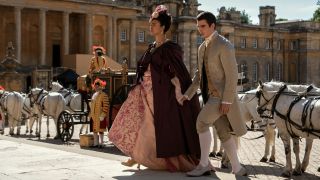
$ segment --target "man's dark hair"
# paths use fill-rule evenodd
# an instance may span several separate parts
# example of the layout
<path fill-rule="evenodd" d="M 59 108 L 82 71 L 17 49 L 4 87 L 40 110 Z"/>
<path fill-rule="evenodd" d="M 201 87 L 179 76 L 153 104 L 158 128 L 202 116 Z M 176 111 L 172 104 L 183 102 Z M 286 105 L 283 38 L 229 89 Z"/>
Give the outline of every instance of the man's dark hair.
<path fill-rule="evenodd" d="M 201 12 L 197 17 L 197 21 L 204 20 L 206 20 L 209 26 L 211 26 L 211 24 L 217 25 L 216 24 L 216 17 L 210 12 L 204 11 L 206 12 Z"/>

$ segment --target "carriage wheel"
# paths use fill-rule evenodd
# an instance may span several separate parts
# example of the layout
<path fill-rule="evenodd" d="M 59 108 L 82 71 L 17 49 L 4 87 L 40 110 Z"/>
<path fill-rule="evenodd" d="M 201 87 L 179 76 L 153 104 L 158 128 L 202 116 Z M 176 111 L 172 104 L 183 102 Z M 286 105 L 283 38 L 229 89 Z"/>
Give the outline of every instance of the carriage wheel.
<path fill-rule="evenodd" d="M 63 142 L 67 142 L 68 141 L 72 138 L 74 130 L 74 122 L 72 114 L 69 113 L 71 112 L 65 111 L 64 111 L 60 113 L 57 123 L 57 129 L 58 135 Z"/>
<path fill-rule="evenodd" d="M 128 84 L 124 84 L 126 85 L 123 85 L 116 90 L 112 97 L 112 100 L 110 104 L 109 115 L 109 125 L 108 129 L 110 129 L 112 125 L 114 119 L 124 101 L 127 99 L 129 91 L 131 90 L 132 86 L 133 85 Z"/>

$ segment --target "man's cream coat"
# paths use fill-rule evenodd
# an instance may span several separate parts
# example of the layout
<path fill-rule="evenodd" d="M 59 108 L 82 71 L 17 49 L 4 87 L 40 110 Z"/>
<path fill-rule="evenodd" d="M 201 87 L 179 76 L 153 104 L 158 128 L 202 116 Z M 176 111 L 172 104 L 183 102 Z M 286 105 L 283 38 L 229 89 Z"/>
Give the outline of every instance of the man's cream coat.
<path fill-rule="evenodd" d="M 229 112 L 227 116 L 233 130 L 237 136 L 243 136 L 247 131 L 243 117 L 240 110 L 239 102 L 237 94 L 237 85 L 238 75 L 237 66 L 234 49 L 233 45 L 225 38 L 221 36 L 217 33 L 214 33 L 211 39 L 208 43 L 207 48 L 204 41 L 200 46 L 198 52 L 198 70 L 194 76 L 192 85 L 188 89 L 185 93 L 189 98 L 196 94 L 196 91 L 200 88 L 200 84 L 202 72 L 203 60 L 207 59 L 208 72 L 207 76 L 208 82 L 212 84 L 214 88 L 218 91 L 219 97 L 218 102 L 216 97 L 215 99 L 210 97 L 208 101 L 203 108 L 200 113 L 197 120 L 203 119 L 207 122 L 214 122 L 222 115 L 219 111 L 220 101 L 225 102 L 232 103 Z"/>

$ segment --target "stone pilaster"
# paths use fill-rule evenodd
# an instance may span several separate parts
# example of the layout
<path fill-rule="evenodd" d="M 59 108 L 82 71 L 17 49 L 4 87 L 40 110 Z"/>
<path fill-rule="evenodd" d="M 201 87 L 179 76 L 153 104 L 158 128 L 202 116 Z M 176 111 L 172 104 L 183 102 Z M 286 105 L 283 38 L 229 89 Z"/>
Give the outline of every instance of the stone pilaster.
<path fill-rule="evenodd" d="M 40 49 L 40 65 L 45 65 L 46 63 L 46 10 L 44 9 L 40 9 L 39 14 L 39 19 L 40 35 L 39 41 Z"/>
<path fill-rule="evenodd" d="M 64 55 L 70 54 L 69 53 L 69 17 L 70 13 L 68 12 L 63 12 L 63 50 Z"/>
<path fill-rule="evenodd" d="M 23 8 L 19 7 L 15 7 L 14 15 L 15 17 L 16 33 L 15 31 L 16 42 L 15 40 L 16 54 L 16 58 L 18 62 L 21 62 L 21 9 Z"/>
<path fill-rule="evenodd" d="M 92 52 L 92 33 L 93 27 L 92 29 L 93 19 L 93 15 L 91 14 L 86 14 L 86 41 L 87 45 L 86 48 L 87 54 L 91 54 Z"/>
<path fill-rule="evenodd" d="M 136 66 L 136 24 L 135 19 L 132 19 L 130 22 L 130 60 L 129 58 L 130 64 L 129 62 L 130 68 L 135 68 Z"/>
<path fill-rule="evenodd" d="M 192 30 L 190 36 L 191 34 L 191 40 L 192 44 L 191 42 L 190 57 L 190 71 L 189 71 L 191 76 L 193 76 L 198 67 L 197 59 L 198 51 L 197 36 L 198 38 L 198 31 L 194 30 Z"/>
<path fill-rule="evenodd" d="M 112 58 L 116 61 L 118 61 L 118 45 L 120 44 L 119 41 L 118 30 L 118 26 L 117 24 L 118 18 L 116 17 L 111 18 L 113 19 L 113 27 L 112 25 L 113 30 L 112 32 L 113 36 L 112 34 L 113 40 L 113 51 L 112 55 L 113 54 Z"/>
<path fill-rule="evenodd" d="M 184 29 L 180 28 L 182 29 L 179 29 L 179 33 L 178 42 L 179 44 L 182 48 L 184 52 L 183 57 L 184 62 L 186 66 L 190 73 L 190 45 L 191 35 L 191 30 Z"/>
<path fill-rule="evenodd" d="M 113 54 L 113 25 L 112 18 L 113 20 L 112 16 L 108 16 L 108 28 L 107 26 L 108 32 L 108 43 L 107 52 L 108 56 L 112 58 Z"/>

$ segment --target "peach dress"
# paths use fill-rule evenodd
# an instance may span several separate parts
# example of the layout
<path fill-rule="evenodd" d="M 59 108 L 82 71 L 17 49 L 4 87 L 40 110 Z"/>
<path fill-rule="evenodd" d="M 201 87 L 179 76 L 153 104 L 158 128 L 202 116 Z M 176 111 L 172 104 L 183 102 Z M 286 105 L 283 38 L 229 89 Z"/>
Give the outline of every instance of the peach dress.
<path fill-rule="evenodd" d="M 137 162 L 151 169 L 175 171 L 188 171 L 193 169 L 197 163 L 193 158 L 185 155 L 180 155 L 175 157 L 165 158 L 157 158 L 156 151 L 156 143 L 154 122 L 153 115 L 154 110 L 153 107 L 153 96 L 151 74 L 149 66 L 143 77 L 143 81 L 133 89 L 119 111 L 108 134 L 109 140 L 122 151 L 122 152 L 131 157 Z"/>

